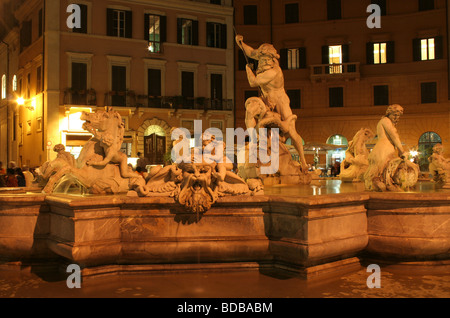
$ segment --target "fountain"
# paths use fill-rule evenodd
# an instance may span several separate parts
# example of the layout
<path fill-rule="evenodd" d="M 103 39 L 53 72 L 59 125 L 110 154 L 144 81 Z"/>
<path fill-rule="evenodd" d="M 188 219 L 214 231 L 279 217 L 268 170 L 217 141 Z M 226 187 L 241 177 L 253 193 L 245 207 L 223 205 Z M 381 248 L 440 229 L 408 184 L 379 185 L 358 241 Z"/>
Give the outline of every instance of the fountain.
<path fill-rule="evenodd" d="M 398 105 L 391 106 L 377 127 L 378 142 L 370 155 L 363 144 L 373 134 L 367 129 L 361 130 L 353 139 L 354 151 L 348 158 L 349 180 L 365 181 L 344 183 L 340 180 L 313 180 L 305 165 L 301 138 L 295 130 L 296 117 L 290 112 L 289 101 L 284 91 L 282 73 L 278 65 L 276 50 L 269 44 L 255 50 L 244 44 L 241 36 L 236 37 L 238 44 L 249 56 L 260 60 L 260 67 L 255 74 L 247 67 L 250 85 L 260 86 L 263 95 L 246 101 L 246 128 L 267 128 L 280 131 L 279 171 L 272 175 L 261 175 L 264 164 L 247 160 L 239 164 L 239 173 L 233 172 L 233 166 L 221 159 L 220 151 L 199 156 L 194 152 L 183 151 L 182 155 L 190 160 L 152 169 L 146 180 L 128 168 L 125 155 L 119 151 L 123 136 L 123 125 L 119 114 L 110 108 L 94 113 L 83 113 L 84 128 L 93 135 L 75 161 L 60 144 L 55 149 L 58 158 L 41 166 L 42 192 L 0 194 L 0 259 L 4 262 L 18 262 L 23 265 L 53 262 L 57 264 L 77 263 L 82 267 L 84 277 L 109 273 L 204 269 L 256 270 L 271 267 L 295 272 L 307 278 L 343 269 L 358 269 L 362 259 L 378 259 L 403 263 L 436 262 L 447 265 L 450 257 L 450 203 L 448 190 L 432 186 L 427 190 L 417 183 L 417 167 L 407 160 L 395 128 L 401 110 Z M 448 172 L 448 161 L 442 159 L 440 150 L 436 149 L 432 160 L 435 178 L 449 182 L 440 165 L 444 163 Z M 300 162 L 294 162 L 282 141 L 291 137 L 300 155 Z M 214 145 L 213 149 L 219 150 L 226 147 L 210 135 L 203 138 L 203 150 Z M 268 152 L 275 151 L 273 142 L 259 145 Z M 261 78 L 274 75 L 272 80 L 261 82 Z M 251 145 L 247 144 L 245 150 L 247 159 Z M 181 135 L 173 143 L 184 142 Z"/>

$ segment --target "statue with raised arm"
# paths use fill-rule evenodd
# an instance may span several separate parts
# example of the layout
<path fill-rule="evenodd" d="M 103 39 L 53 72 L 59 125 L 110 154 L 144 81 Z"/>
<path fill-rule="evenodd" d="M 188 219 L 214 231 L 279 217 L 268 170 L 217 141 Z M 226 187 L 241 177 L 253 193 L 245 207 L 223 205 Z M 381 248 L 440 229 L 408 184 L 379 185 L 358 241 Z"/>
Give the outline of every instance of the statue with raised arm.
<path fill-rule="evenodd" d="M 246 69 L 248 81 L 251 87 L 258 87 L 260 91 L 260 102 L 255 102 L 253 98 L 246 101 L 246 114 L 245 121 L 247 128 L 280 128 L 280 134 L 287 138 L 291 138 L 292 142 L 300 157 L 300 163 L 299 167 L 302 174 L 308 174 L 308 166 L 305 159 L 302 138 L 298 133 L 295 126 L 297 117 L 292 111 L 290 105 L 290 100 L 284 88 L 284 76 L 281 68 L 279 62 L 280 57 L 273 45 L 266 43 L 255 49 L 244 43 L 242 35 L 237 35 L 236 40 L 237 44 L 242 50 L 246 56 L 258 61 L 258 66 L 255 73 L 247 63 Z"/>
<path fill-rule="evenodd" d="M 396 126 L 403 112 L 403 108 L 399 105 L 395 104 L 388 107 L 386 113 L 379 122 L 377 126 L 377 143 L 368 157 L 369 162 L 369 166 L 364 176 L 366 190 L 383 191 L 400 191 L 409 189 L 417 183 L 419 169 L 417 165 L 408 160 L 408 153 L 403 148 Z"/>

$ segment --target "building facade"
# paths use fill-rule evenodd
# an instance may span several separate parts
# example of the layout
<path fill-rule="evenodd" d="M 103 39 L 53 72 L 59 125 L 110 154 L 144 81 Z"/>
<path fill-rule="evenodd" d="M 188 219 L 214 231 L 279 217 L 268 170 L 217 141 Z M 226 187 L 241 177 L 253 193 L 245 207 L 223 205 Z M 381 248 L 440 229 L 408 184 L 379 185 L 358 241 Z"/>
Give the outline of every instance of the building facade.
<path fill-rule="evenodd" d="M 138 152 L 144 154 L 152 164 L 162 164 L 171 144 L 171 128 L 184 127 L 193 132 L 195 120 L 201 120 L 203 128 L 216 127 L 222 130 L 234 126 L 234 60 L 233 9 L 231 0 L 206 1 L 160 0 L 111 1 L 107 0 L 25 0 L 15 7 L 14 14 L 18 24 L 2 40 L 9 44 L 0 46 L 1 61 L 0 74 L 8 77 L 5 81 L 5 97 L 1 101 L 1 162 L 16 161 L 21 165 L 37 166 L 57 155 L 51 150 L 55 144 L 61 143 L 76 156 L 91 135 L 82 129 L 81 111 L 93 112 L 110 105 L 121 114 L 126 128 L 122 150 L 131 158 L 136 158 Z M 9 62 L 4 62 L 5 55 L 9 55 Z"/>
<path fill-rule="evenodd" d="M 298 0 L 235 0 L 235 23 L 237 32 L 244 36 L 244 42 L 256 48 L 263 43 L 271 43 L 277 48 L 285 78 L 285 87 L 291 100 L 291 107 L 298 117 L 297 128 L 306 145 L 319 145 L 324 143 L 347 144 L 360 128 L 369 128 L 376 133 L 377 122 L 390 104 L 401 104 L 405 111 L 398 125 L 399 134 L 407 149 L 419 151 L 419 159 L 422 171 L 427 169 L 426 157 L 435 143 L 441 142 L 446 150 L 446 157 L 450 156 L 450 135 L 448 41 L 447 19 L 449 14 L 448 1 L 444 0 L 344 0 L 320 0 L 316 1 Z M 259 93 L 249 86 L 244 69 L 246 62 L 241 52 L 236 48 L 236 126 L 244 127 L 244 103 L 247 98 Z M 343 158 L 345 148 L 338 151 L 320 152 L 320 163 L 329 165 Z M 381 10 L 380 27 L 370 28 L 377 22 L 367 9 L 370 4 L 378 4 Z M 306 152 L 307 161 L 312 164 L 314 159 L 312 149 Z"/>

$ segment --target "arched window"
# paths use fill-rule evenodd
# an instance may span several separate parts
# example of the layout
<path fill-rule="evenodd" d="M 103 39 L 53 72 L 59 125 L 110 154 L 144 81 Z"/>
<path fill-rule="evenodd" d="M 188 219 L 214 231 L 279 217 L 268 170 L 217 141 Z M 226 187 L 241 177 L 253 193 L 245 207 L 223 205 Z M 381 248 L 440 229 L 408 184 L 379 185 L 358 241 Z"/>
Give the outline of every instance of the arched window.
<path fill-rule="evenodd" d="M 431 155 L 433 152 L 433 147 L 437 144 L 442 142 L 441 138 L 437 133 L 433 132 L 427 132 L 423 134 L 420 136 L 418 145 L 419 159 L 419 164 L 421 171 L 428 171 L 429 166 L 429 162 L 428 159 Z"/>
<path fill-rule="evenodd" d="M 7 86 L 6 79 L 6 75 L 4 75 L 2 76 L 1 87 L 1 97 L 2 99 L 6 99 L 6 93 L 7 95 L 6 88 L 6 84 Z"/>
<path fill-rule="evenodd" d="M 15 75 L 14 74 L 12 84 L 12 88 L 13 92 L 16 92 L 17 90 L 17 76 Z"/>
<path fill-rule="evenodd" d="M 327 166 L 331 165 L 335 165 L 337 163 L 341 163 L 345 158 L 345 152 L 348 146 L 348 141 L 346 137 L 337 134 L 332 136 L 327 140 L 327 144 L 342 146 L 342 148 L 335 149 L 327 151 Z"/>

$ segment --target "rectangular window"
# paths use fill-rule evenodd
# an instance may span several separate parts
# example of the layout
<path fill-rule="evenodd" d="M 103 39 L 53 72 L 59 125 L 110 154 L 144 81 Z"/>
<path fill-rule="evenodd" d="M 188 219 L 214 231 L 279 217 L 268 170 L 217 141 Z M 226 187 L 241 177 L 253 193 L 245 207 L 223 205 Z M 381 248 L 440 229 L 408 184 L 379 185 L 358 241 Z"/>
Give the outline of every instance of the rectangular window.
<path fill-rule="evenodd" d="M 87 32 L 88 22 L 87 13 L 88 9 L 87 5 L 81 4 L 76 4 L 80 7 L 81 13 L 81 15 L 80 28 L 73 28 L 73 32 L 76 33 L 82 33 L 86 34 Z"/>
<path fill-rule="evenodd" d="M 373 44 L 374 64 L 383 64 L 387 63 L 387 56 L 386 43 L 375 43 Z"/>
<path fill-rule="evenodd" d="M 194 72 L 183 71 L 182 74 L 182 95 L 184 99 L 184 104 L 187 108 L 192 109 L 194 105 Z"/>
<path fill-rule="evenodd" d="M 374 86 L 373 90 L 374 94 L 374 105 L 377 106 L 389 105 L 389 89 L 388 85 L 376 85 L 378 86 Z"/>
<path fill-rule="evenodd" d="M 4 74 L 1 79 L 1 97 L 2 99 L 6 99 L 7 91 L 7 82 L 6 75 Z"/>
<path fill-rule="evenodd" d="M 257 25 L 258 22 L 257 5 L 246 5 L 243 7 L 244 15 L 244 25 Z"/>
<path fill-rule="evenodd" d="M 210 80 L 210 84 L 211 92 L 210 90 L 211 102 L 211 108 L 214 109 L 222 109 L 223 97 L 223 78 L 222 74 L 211 74 Z"/>
<path fill-rule="evenodd" d="M 22 24 L 22 26 L 20 32 L 20 50 L 21 52 L 32 43 L 32 24 L 31 20 L 29 21 L 24 21 Z"/>
<path fill-rule="evenodd" d="M 300 58 L 300 54 L 298 49 L 288 49 L 288 69 L 298 69 L 300 65 L 299 66 Z"/>
<path fill-rule="evenodd" d="M 86 99 L 87 95 L 87 63 L 77 63 L 73 62 L 71 66 L 72 67 L 71 82 L 72 87 L 71 88 L 71 103 L 75 105 L 86 105 L 87 103 Z"/>
<path fill-rule="evenodd" d="M 198 45 L 198 21 L 189 19 L 180 18 L 179 17 L 177 21 L 178 25 L 177 29 L 178 44 L 189 45 Z"/>
<path fill-rule="evenodd" d="M 387 14 L 386 0 L 372 0 L 371 3 L 374 4 L 378 5 L 380 7 L 381 11 L 381 15 L 384 16 Z"/>
<path fill-rule="evenodd" d="M 421 102 L 422 104 L 431 103 L 436 103 L 437 101 L 437 83 L 435 82 L 428 82 L 426 83 L 421 83 Z"/>
<path fill-rule="evenodd" d="M 413 57 L 414 61 L 424 61 L 429 60 L 442 59 L 443 55 L 443 49 L 442 36 L 436 36 L 438 37 L 413 39 Z"/>
<path fill-rule="evenodd" d="M 36 94 L 42 92 L 42 68 L 40 65 L 37 69 L 36 86 Z"/>
<path fill-rule="evenodd" d="M 299 69 L 306 68 L 306 49 L 307 48 L 303 47 L 301 48 L 281 49 L 280 52 L 280 66 L 282 69 L 286 69 L 290 70 L 295 69 Z"/>
<path fill-rule="evenodd" d="M 132 36 L 132 12 L 128 11 L 112 9 L 107 9 L 107 35 L 116 37 L 131 38 Z"/>
<path fill-rule="evenodd" d="M 299 7 L 298 3 L 291 3 L 285 5 L 285 22 L 286 24 L 297 23 L 299 22 Z"/>
<path fill-rule="evenodd" d="M 341 44 L 336 46 L 329 46 L 329 60 L 328 64 L 331 64 L 329 74 L 338 74 L 342 73 L 342 67 L 343 59 L 342 48 Z M 335 64 L 337 65 L 332 65 Z"/>
<path fill-rule="evenodd" d="M 112 76 L 111 81 L 112 79 L 112 97 L 111 101 L 112 105 L 110 106 L 126 106 L 126 93 L 127 87 L 126 82 L 127 82 L 126 78 L 127 70 L 126 66 L 119 66 L 113 65 L 111 70 Z"/>
<path fill-rule="evenodd" d="M 166 17 L 157 15 L 146 14 L 144 17 L 144 30 L 145 38 L 148 42 L 148 48 L 149 52 L 156 53 L 160 53 L 162 50 L 162 43 L 166 41 Z"/>
<path fill-rule="evenodd" d="M 227 24 L 213 23 L 208 22 L 207 25 L 207 46 L 210 47 L 227 49 Z"/>
<path fill-rule="evenodd" d="M 41 37 L 43 33 L 43 10 L 41 9 L 39 10 L 38 19 L 38 37 Z"/>
<path fill-rule="evenodd" d="M 421 39 L 421 60 L 434 60 L 435 58 L 435 42 L 434 38 L 430 38 L 428 39 Z"/>
<path fill-rule="evenodd" d="M 395 63 L 395 44 L 392 40 L 388 42 L 372 43 L 367 43 L 367 64 L 376 64 Z"/>
<path fill-rule="evenodd" d="M 301 90 L 297 89 L 295 90 L 287 90 L 286 92 L 290 100 L 290 103 L 291 109 L 300 109 L 301 107 Z"/>
<path fill-rule="evenodd" d="M 334 20 L 341 19 L 341 0 L 327 0 L 327 19 L 330 20 Z"/>
<path fill-rule="evenodd" d="M 148 69 L 148 93 L 149 107 L 154 108 L 160 108 L 161 106 L 161 93 L 162 89 L 161 74 L 161 70 L 159 69 Z"/>
<path fill-rule="evenodd" d="M 329 107 L 343 107 L 343 87 L 331 87 L 333 88 L 329 88 Z"/>
<path fill-rule="evenodd" d="M 433 10 L 434 8 L 434 0 L 418 0 L 418 3 L 419 11 Z"/>
<path fill-rule="evenodd" d="M 31 74 L 28 74 L 27 77 L 27 88 L 26 99 L 30 99 L 31 95 Z"/>

